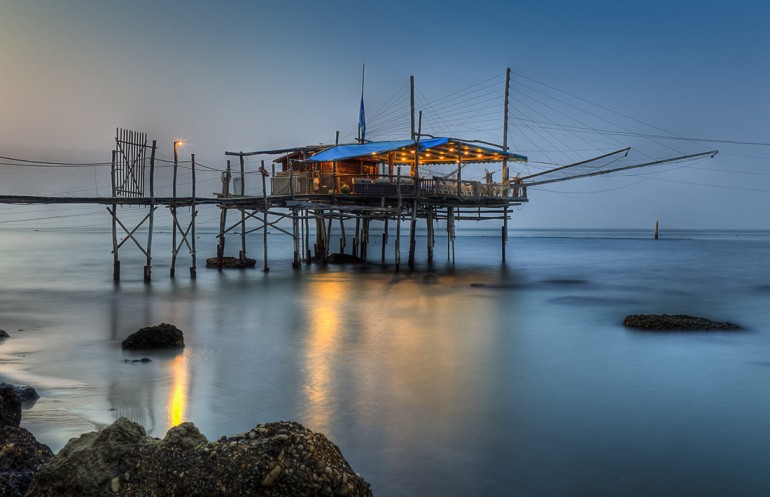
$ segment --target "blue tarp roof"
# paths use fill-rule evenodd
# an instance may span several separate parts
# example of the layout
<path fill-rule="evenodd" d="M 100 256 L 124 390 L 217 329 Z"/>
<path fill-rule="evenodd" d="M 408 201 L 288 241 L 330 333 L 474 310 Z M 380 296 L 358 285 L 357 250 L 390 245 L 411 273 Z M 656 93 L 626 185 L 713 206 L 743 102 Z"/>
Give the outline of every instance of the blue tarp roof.
<path fill-rule="evenodd" d="M 397 140 L 393 141 L 371 142 L 362 144 L 340 145 L 318 153 L 310 157 L 307 161 L 316 162 L 330 162 L 390 152 L 415 145 L 415 141 L 409 140 Z M 422 151 L 433 147 L 442 145 L 448 142 L 449 138 L 438 138 L 420 141 L 420 150 Z"/>
<path fill-rule="evenodd" d="M 372 142 L 360 144 L 339 145 L 320 152 L 307 159 L 308 162 L 330 162 L 367 157 L 374 155 L 387 153 L 403 149 L 413 149 L 416 143 L 412 140 L 397 140 L 393 141 Z M 491 162 L 495 156 L 500 160 L 504 156 L 511 160 L 526 161 L 526 157 L 517 154 L 507 153 L 473 143 L 464 142 L 460 140 L 442 137 L 423 140 L 419 142 L 421 152 L 451 144 L 466 148 L 470 147 L 473 151 L 482 153 L 485 157 L 480 161 Z M 473 162 L 473 156 L 470 156 L 468 162 Z"/>

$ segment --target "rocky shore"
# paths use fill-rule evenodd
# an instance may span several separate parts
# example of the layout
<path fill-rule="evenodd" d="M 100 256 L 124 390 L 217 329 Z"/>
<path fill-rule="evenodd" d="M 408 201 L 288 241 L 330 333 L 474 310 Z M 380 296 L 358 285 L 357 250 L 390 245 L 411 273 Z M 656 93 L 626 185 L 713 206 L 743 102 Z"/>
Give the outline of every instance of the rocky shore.
<path fill-rule="evenodd" d="M 106 428 L 71 439 L 56 455 L 24 428 L 19 427 L 21 403 L 10 384 L 0 390 L 0 422 L 7 423 L 0 427 L 0 497 L 42 497 L 155 496 L 159 497 L 230 496 L 287 497 L 293 496 L 356 497 L 372 496 L 370 485 L 350 467 L 338 448 L 323 435 L 315 433 L 294 422 L 277 422 L 258 425 L 248 432 L 210 442 L 189 421 L 171 428 L 163 439 L 149 438 L 142 426 L 122 417 Z"/>

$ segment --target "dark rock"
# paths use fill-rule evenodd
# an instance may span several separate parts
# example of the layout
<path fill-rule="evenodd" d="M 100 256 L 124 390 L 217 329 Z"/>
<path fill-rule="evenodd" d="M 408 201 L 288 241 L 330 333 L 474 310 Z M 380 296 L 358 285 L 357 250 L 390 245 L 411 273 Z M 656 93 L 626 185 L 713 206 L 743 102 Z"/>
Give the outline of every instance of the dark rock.
<path fill-rule="evenodd" d="M 3 447 L 0 451 L 0 497 L 20 497 L 26 494 L 31 482 L 33 475 L 41 465 L 54 456 L 49 447 L 38 442 L 33 435 L 24 428 L 12 426 L 2 426 L 0 430 L 0 443 Z"/>
<path fill-rule="evenodd" d="M 39 398 L 39 396 L 33 387 L 26 385 L 15 385 L 3 383 L 0 383 L 0 390 L 6 386 L 11 386 L 14 390 L 23 407 L 31 407 Z"/>
<path fill-rule="evenodd" d="M 0 339 L 3 339 L 11 337 L 9 336 L 7 332 L 1 329 L 0 330 Z"/>
<path fill-rule="evenodd" d="M 74 495 L 85 497 L 110 495 L 121 496 L 147 495 L 166 496 L 260 496 L 264 497 L 346 495 L 351 497 L 372 495 L 369 484 L 352 470 L 336 446 L 322 435 L 313 433 L 296 423 L 282 422 L 259 425 L 247 433 L 208 442 L 192 423 L 184 423 L 170 430 L 162 441 L 147 437 L 142 426 L 121 417 L 109 427 L 71 440 L 52 460 L 35 474 L 27 497 Z"/>
<path fill-rule="evenodd" d="M 251 268 L 256 265 L 256 260 L 249 258 L 242 259 L 234 257 L 222 257 L 222 269 L 242 269 Z M 215 257 L 206 259 L 206 268 L 219 268 L 219 263 L 218 258 Z"/>
<path fill-rule="evenodd" d="M 128 359 L 124 359 L 124 362 L 127 363 L 147 363 L 151 362 L 151 359 L 146 357 L 144 357 L 140 359 L 134 359 L 130 360 Z"/>
<path fill-rule="evenodd" d="M 135 350 L 165 348 L 184 347 L 183 332 L 171 324 L 162 323 L 157 326 L 145 327 L 130 335 L 122 342 L 122 348 Z"/>
<path fill-rule="evenodd" d="M 336 264 L 346 264 L 351 263 L 355 264 L 365 262 L 360 258 L 352 255 L 352 254 L 337 253 L 333 253 L 328 255 L 327 259 L 327 263 Z"/>
<path fill-rule="evenodd" d="M 3 384 L 4 386 L 0 387 L 0 426 L 8 426 L 17 427 L 20 425 L 21 417 L 21 402 L 17 395 L 13 385 Z"/>
<path fill-rule="evenodd" d="M 726 331 L 741 330 L 740 326 L 727 322 L 716 322 L 705 318 L 686 315 L 649 314 L 647 315 L 630 315 L 626 316 L 623 322 L 624 326 L 653 331 Z"/>

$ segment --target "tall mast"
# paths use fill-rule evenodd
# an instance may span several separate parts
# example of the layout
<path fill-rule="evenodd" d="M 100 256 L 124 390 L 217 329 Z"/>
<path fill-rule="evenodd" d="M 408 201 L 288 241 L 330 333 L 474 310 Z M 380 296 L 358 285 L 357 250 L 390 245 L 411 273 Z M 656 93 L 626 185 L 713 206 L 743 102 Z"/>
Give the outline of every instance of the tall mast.
<path fill-rule="evenodd" d="M 504 102 L 504 112 L 503 135 L 503 151 L 507 153 L 508 151 L 507 143 L 508 133 L 508 117 L 509 95 L 510 73 L 510 67 L 506 67 L 505 93 Z M 504 155 L 502 163 L 502 183 L 508 183 L 509 179 L 509 170 L 507 164 L 507 159 Z"/>
<path fill-rule="evenodd" d="M 414 77 L 412 74 L 410 77 L 410 104 L 411 126 L 411 140 L 415 141 L 415 123 L 414 90 Z"/>

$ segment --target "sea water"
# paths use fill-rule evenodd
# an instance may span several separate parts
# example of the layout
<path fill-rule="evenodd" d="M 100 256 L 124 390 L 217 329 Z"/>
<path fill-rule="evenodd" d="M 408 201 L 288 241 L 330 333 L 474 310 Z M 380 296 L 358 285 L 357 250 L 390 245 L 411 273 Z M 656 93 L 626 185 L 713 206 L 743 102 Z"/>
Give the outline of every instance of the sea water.
<path fill-rule="evenodd" d="M 35 386 L 42 398 L 23 413 L 22 424 L 57 452 L 70 438 L 103 427 L 123 415 L 142 424 L 151 436 L 162 437 L 169 427 L 189 419 L 210 439 L 242 432 L 267 421 L 294 420 L 329 437 L 378 496 L 475 495 L 537 496 L 770 495 L 770 234 L 766 232 L 663 232 L 661 240 L 637 231 L 510 231 L 506 264 L 501 263 L 499 232 L 465 231 L 456 239 L 454 264 L 446 238 L 437 237 L 434 264 L 426 264 L 425 237 L 419 236 L 415 270 L 407 268 L 407 242 L 403 237 L 401 271 L 394 271 L 395 237 L 391 232 L 383 266 L 379 236 L 368 245 L 369 264 L 358 266 L 309 265 L 292 271 L 292 240 L 279 232 L 270 233 L 268 272 L 263 272 L 261 234 L 248 236 L 248 255 L 257 259 L 256 269 L 220 272 L 203 267 L 202 260 L 215 254 L 214 232 L 198 233 L 198 279 L 190 280 L 188 252 L 179 254 L 175 279 L 169 279 L 170 235 L 157 233 L 153 242 L 153 283 L 143 283 L 144 255 L 130 241 L 120 249 L 122 281 L 113 283 L 110 233 L 101 231 L 0 229 L 0 327 L 12 336 L 0 344 L 0 380 Z M 746 330 L 728 333 L 646 333 L 622 327 L 623 316 L 635 313 L 682 313 L 738 323 Z M 184 331 L 186 347 L 178 352 L 126 352 L 119 343 L 138 328 L 163 322 L 174 324 Z M 228 238 L 227 252 L 237 254 L 241 241 L 237 235 Z"/>

